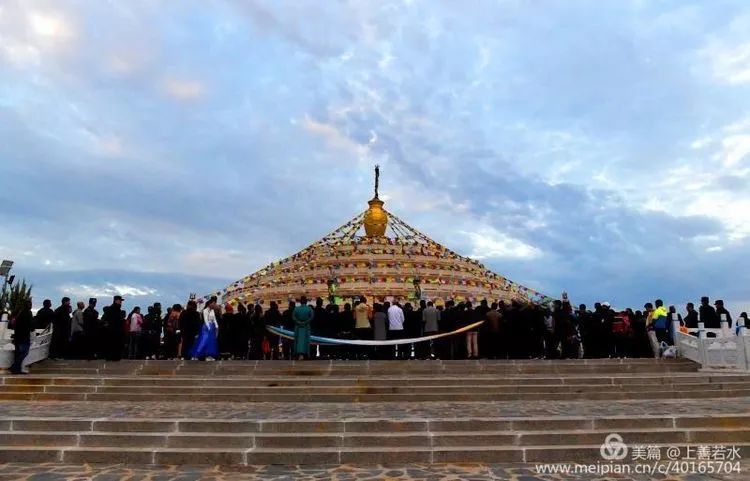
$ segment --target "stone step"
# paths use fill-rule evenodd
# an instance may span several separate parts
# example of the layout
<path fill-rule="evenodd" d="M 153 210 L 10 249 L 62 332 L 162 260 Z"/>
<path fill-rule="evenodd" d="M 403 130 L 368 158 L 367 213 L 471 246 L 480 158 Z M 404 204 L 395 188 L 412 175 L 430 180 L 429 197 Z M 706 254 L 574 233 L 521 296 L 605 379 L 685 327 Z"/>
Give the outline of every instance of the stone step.
<path fill-rule="evenodd" d="M 221 367 L 192 367 L 186 368 L 159 366 L 130 368 L 88 367 L 84 365 L 75 367 L 40 365 L 33 366 L 31 372 L 39 374 L 43 373 L 64 374 L 159 374 L 170 375 L 175 374 L 194 375 L 217 374 L 236 375 L 259 374 L 306 376 L 322 376 L 340 374 L 379 374 L 383 375 L 394 374 L 428 374 L 433 373 L 456 374 L 469 374 L 492 373 L 502 374 L 515 373 L 541 374 L 548 373 L 606 373 L 629 372 L 696 372 L 699 368 L 694 364 L 654 365 L 645 364 L 559 365 L 502 365 L 477 367 L 469 366 L 457 368 L 453 367 L 448 368 L 437 366 L 430 368 L 416 368 L 408 369 L 395 365 L 391 367 L 371 368 L 364 366 L 340 367 L 320 369 L 313 369 L 298 367 L 285 369 Z"/>
<path fill-rule="evenodd" d="M 606 363 L 651 363 L 656 362 L 673 363 L 690 362 L 684 358 L 656 360 L 650 357 L 635 358 L 602 358 L 580 359 L 543 360 L 531 359 L 473 359 L 443 360 L 439 359 L 425 360 L 415 359 L 407 362 L 417 364 L 449 364 L 453 365 L 493 363 L 524 364 L 545 362 L 546 363 L 583 363 L 587 364 Z M 299 361 L 293 360 L 223 360 L 215 361 L 215 364 L 234 363 L 245 365 L 279 364 L 294 365 L 318 365 L 335 364 L 340 366 L 357 365 L 364 363 L 372 365 L 386 365 L 398 363 L 402 361 L 372 359 L 368 360 L 319 360 L 315 359 Z M 117 361 L 111 361 L 102 359 L 88 360 L 83 361 L 67 359 L 49 359 L 44 361 L 51 364 L 68 365 L 84 362 L 98 365 L 111 364 L 145 364 L 164 363 L 189 364 L 194 362 L 180 359 L 170 360 L 154 360 L 140 359 L 136 360 L 124 359 Z"/>
<path fill-rule="evenodd" d="M 147 367 L 211 369 L 221 368 L 254 369 L 288 369 L 297 368 L 309 370 L 360 368 L 374 369 L 378 368 L 397 369 L 446 369 L 508 367 L 516 366 L 523 367 L 537 367 L 552 366 L 556 367 L 575 366 L 609 366 L 613 365 L 644 366 L 667 366 L 688 365 L 695 366 L 695 363 L 683 358 L 658 360 L 650 358 L 640 358 L 614 359 L 602 358 L 600 359 L 579 359 L 545 360 L 532 359 L 520 360 L 414 360 L 400 361 L 384 360 L 322 361 L 312 360 L 306 361 L 228 360 L 212 362 L 175 360 L 123 360 L 114 362 L 101 360 L 45 360 L 40 366 L 53 367 L 127 369 L 135 369 Z"/>
<path fill-rule="evenodd" d="M 446 393 L 436 392 L 389 394 L 350 393 L 334 394 L 317 393 L 313 388 L 306 394 L 216 394 L 210 389 L 201 394 L 131 393 L 57 393 L 12 391 L 0 392 L 0 401 L 108 401 L 141 402 L 157 401 L 166 402 L 329 402 L 345 403 L 354 402 L 425 402 L 444 401 L 467 402 L 533 400 L 546 398 L 560 400 L 619 400 L 726 398 L 750 396 L 750 389 L 722 389 L 717 384 L 714 389 L 686 390 L 678 387 L 649 390 L 629 390 L 601 389 L 597 391 L 562 392 L 552 387 L 534 392 L 500 393 L 486 393 L 475 390 L 470 390 L 464 393 Z"/>
<path fill-rule="evenodd" d="M 372 377 L 299 379 L 254 377 L 228 378 L 205 377 L 201 378 L 137 376 L 121 377 L 67 377 L 37 376 L 0 376 L 0 386 L 103 386 L 122 387 L 127 386 L 150 387 L 219 387 L 244 385 L 248 387 L 301 387 L 305 388 L 367 386 L 376 387 L 467 386 L 554 386 L 577 385 L 609 386 L 699 385 L 707 384 L 750 383 L 750 376 L 690 374 L 662 377 L 621 376 L 611 377 L 596 376 L 524 377 L 480 377 L 472 376 L 468 381 L 466 377 L 397 377 L 377 378 Z"/>
<path fill-rule="evenodd" d="M 23 384 L 17 385 L 0 385 L 0 393 L 10 393 L 111 394 L 155 394 L 176 395 L 209 394 L 217 396 L 229 395 L 276 394 L 309 394 L 312 388 L 316 394 L 366 394 L 370 395 L 383 394 L 469 394 L 478 392 L 485 395 L 494 394 L 535 393 L 544 394 L 552 392 L 561 393 L 600 393 L 603 385 L 574 384 L 570 385 L 543 384 L 531 385 L 475 385 L 469 381 L 462 385 L 442 385 L 394 386 L 380 385 L 372 386 L 368 383 L 346 386 L 221 386 L 168 386 L 146 385 L 106 386 Z M 664 383 L 659 387 L 663 391 L 750 390 L 750 382 L 720 383 Z M 609 392 L 631 392 L 654 391 L 654 385 L 616 384 L 605 386 Z"/>
<path fill-rule="evenodd" d="M 272 433 L 360 434 L 365 433 L 494 432 L 512 432 L 583 431 L 592 430 L 621 431 L 635 429 L 633 418 L 629 416 L 613 416 L 593 418 L 581 417 L 542 417 L 528 418 L 471 418 L 409 419 L 402 420 L 384 419 L 249 420 L 225 419 L 179 419 L 173 420 L 157 419 L 37 418 L 0 418 L 0 430 L 13 433 L 48 432 L 65 434 L 80 433 L 144 433 L 168 435 L 174 433 L 206 433 L 210 434 L 237 433 L 243 434 Z M 750 429 L 750 413 L 742 415 L 716 415 L 710 416 L 680 415 L 673 417 L 641 415 L 638 420 L 650 429 L 671 430 L 688 430 L 713 429 L 742 430 Z"/>
<path fill-rule="evenodd" d="M 483 447 L 467 447 L 463 446 L 430 448 L 411 448 L 407 450 L 399 447 L 381 448 L 290 448 L 227 448 L 217 449 L 201 448 L 147 448 L 143 449 L 126 447 L 108 448 L 84 447 L 66 448 L 44 447 L 40 448 L 4 446 L 0 450 L 0 462 L 21 462 L 32 463 L 49 462 L 80 463 L 190 465 L 257 465 L 280 464 L 284 465 L 299 464 L 353 464 L 364 465 L 406 463 L 481 463 L 590 462 L 601 459 L 600 444 L 586 445 Z M 654 444 L 663 450 L 669 447 L 678 447 L 684 451 L 689 445 L 695 453 L 699 444 Z M 744 459 L 750 454 L 750 444 L 737 444 Z"/>
<path fill-rule="evenodd" d="M 204 375 L 208 374 L 237 375 L 259 374 L 293 376 L 367 375 L 428 374 L 446 373 L 458 375 L 488 373 L 504 374 L 519 373 L 537 374 L 550 373 L 595 373 L 660 372 L 664 373 L 679 372 L 697 372 L 699 365 L 683 360 L 625 360 L 610 360 L 532 361 L 421 361 L 373 362 L 369 361 L 351 362 L 305 362 L 299 363 L 284 361 L 247 362 L 237 361 L 216 362 L 164 361 L 125 361 L 118 363 L 111 363 L 95 361 L 63 362 L 47 361 L 33 367 L 33 373 L 70 374 Z"/>
<path fill-rule="evenodd" d="M 136 446 L 140 448 L 203 448 L 209 446 L 213 449 L 252 448 L 370 448 L 389 447 L 416 448 L 459 447 L 588 445 L 603 442 L 611 430 L 551 431 L 542 432 L 509 431 L 405 432 L 353 433 L 334 434 L 330 433 L 174 433 L 169 434 L 108 432 L 86 433 L 31 432 L 0 431 L 0 448 L 10 446 L 65 447 L 103 447 Z M 750 428 L 705 428 L 686 430 L 645 428 L 641 429 L 621 429 L 617 431 L 628 444 L 679 444 L 690 443 L 723 444 L 750 442 Z"/>

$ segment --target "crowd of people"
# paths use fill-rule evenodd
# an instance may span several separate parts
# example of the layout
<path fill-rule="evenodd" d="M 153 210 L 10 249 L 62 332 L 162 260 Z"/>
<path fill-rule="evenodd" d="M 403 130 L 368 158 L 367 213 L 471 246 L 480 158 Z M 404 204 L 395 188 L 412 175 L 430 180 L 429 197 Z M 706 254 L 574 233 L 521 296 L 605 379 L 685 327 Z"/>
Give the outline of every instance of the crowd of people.
<path fill-rule="evenodd" d="M 720 299 L 712 306 L 705 296 L 698 308 L 689 302 L 684 317 L 672 306 L 666 307 L 661 300 L 645 304 L 643 310 L 613 310 L 609 303 L 596 303 L 592 311 L 582 304 L 575 310 L 565 296 L 548 306 L 518 302 L 480 303 L 447 301 L 443 306 L 429 301 L 409 302 L 370 302 L 364 297 L 342 306 L 317 298 L 311 306 L 305 297 L 289 303 L 283 312 L 274 301 L 267 305 L 219 304 L 214 296 L 200 308 L 194 300 L 163 309 L 159 302 L 147 307 L 146 312 L 135 306 L 129 313 L 122 308 L 123 298 L 116 295 L 111 304 L 98 311 L 96 298 L 89 299 L 88 305 L 78 301 L 75 311 L 67 296 L 55 310 L 48 299 L 33 316 L 30 301 L 10 317 L 17 353 L 12 372 L 20 372 L 32 329 L 53 329 L 49 357 L 76 359 L 186 359 L 199 360 L 234 359 L 434 359 L 493 359 L 638 357 L 659 356 L 664 342 L 671 345 L 673 320 L 689 328 L 697 328 L 700 321 L 709 329 L 720 328 L 723 320 L 729 329 L 739 327 Z M 394 345 L 322 345 L 312 350 L 310 340 L 312 335 L 343 340 L 407 340 Z M 274 326 L 295 334 L 281 337 L 266 330 L 266 326 Z M 460 333 L 411 344 L 408 340 L 456 332 Z M 750 326 L 744 311 L 740 316 L 745 326 Z"/>

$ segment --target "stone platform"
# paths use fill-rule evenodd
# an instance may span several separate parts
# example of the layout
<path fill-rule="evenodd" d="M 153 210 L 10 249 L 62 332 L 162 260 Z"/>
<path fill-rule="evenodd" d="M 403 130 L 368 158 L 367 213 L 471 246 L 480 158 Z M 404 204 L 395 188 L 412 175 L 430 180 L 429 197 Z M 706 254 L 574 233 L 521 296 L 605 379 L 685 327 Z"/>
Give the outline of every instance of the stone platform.
<path fill-rule="evenodd" d="M 740 473 L 702 475 L 688 474 L 650 477 L 645 475 L 632 475 L 612 474 L 604 476 L 561 474 L 539 474 L 532 468 L 523 465 L 485 464 L 462 464 L 426 465 L 422 464 L 365 466 L 347 465 L 323 466 L 279 466 L 273 465 L 240 467 L 161 466 L 102 464 L 92 465 L 36 464 L 14 464 L 0 465 L 0 481 L 221 481 L 434 481 L 644 481 L 655 479 L 666 481 L 746 481 L 750 464 L 743 466 Z"/>
<path fill-rule="evenodd" d="M 35 470 L 44 479 L 88 479 L 100 475 L 106 479 L 223 479 L 507 479 L 496 475 L 518 474 L 518 479 L 576 479 L 555 477 L 524 477 L 535 463 L 601 461 L 600 448 L 607 435 L 618 432 L 628 445 L 692 447 L 722 445 L 738 446 L 744 458 L 750 458 L 750 374 L 700 372 L 694 364 L 685 361 L 605 360 L 588 361 L 322 362 L 218 362 L 214 363 L 151 361 L 111 363 L 89 362 L 49 362 L 33 367 L 31 376 L 0 376 L 0 463 L 17 463 L 0 465 L 0 479 L 20 479 Z M 391 475 L 375 476 L 372 466 L 390 466 Z M 219 471 L 189 466 L 223 466 Z M 127 473 L 134 468 L 139 474 L 132 478 Z M 445 472 L 456 468 L 464 474 Z"/>

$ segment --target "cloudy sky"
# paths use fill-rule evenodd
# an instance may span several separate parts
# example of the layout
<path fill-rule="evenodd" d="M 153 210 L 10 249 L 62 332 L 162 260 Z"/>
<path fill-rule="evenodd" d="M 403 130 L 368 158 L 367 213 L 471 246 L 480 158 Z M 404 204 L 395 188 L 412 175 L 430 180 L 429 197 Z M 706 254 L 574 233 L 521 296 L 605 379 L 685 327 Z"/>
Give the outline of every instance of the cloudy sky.
<path fill-rule="evenodd" d="M 183 301 L 189 291 L 207 292 L 305 246 L 363 210 L 371 192 L 373 164 L 380 163 L 387 208 L 433 238 L 515 280 L 555 296 L 567 289 L 574 301 L 608 300 L 619 306 L 639 305 L 658 296 L 679 305 L 703 294 L 724 297 L 733 307 L 750 307 L 750 6 L 745 0 L 665 1 L 361 1 L 343 2 L 220 0 L 169 1 L 3 0 L 0 9 L 0 256 L 17 261 L 15 273 L 35 283 L 36 298 L 107 296 L 121 292 L 137 303 Z"/>

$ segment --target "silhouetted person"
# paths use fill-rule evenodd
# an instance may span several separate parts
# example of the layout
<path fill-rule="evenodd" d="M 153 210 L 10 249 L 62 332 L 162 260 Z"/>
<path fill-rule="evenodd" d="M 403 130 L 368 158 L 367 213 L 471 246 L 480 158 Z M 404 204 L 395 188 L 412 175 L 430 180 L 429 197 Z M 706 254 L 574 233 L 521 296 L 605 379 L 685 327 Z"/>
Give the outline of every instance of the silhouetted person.
<path fill-rule="evenodd" d="M 466 333 L 466 342 L 467 358 L 472 359 L 479 359 L 479 327 L 475 327 Z M 486 321 L 486 315 L 489 310 L 488 304 L 486 300 L 482 300 L 477 308 L 472 310 L 470 303 L 467 303 L 467 319 L 469 324 L 473 324 L 482 321 Z"/>
<path fill-rule="evenodd" d="M 421 336 L 422 328 L 422 308 L 416 310 L 411 303 L 406 303 L 403 309 L 405 321 L 404 324 L 404 338 L 416 338 Z M 402 346 L 407 358 L 411 357 L 411 353 L 416 350 L 414 344 L 406 344 Z"/>
<path fill-rule="evenodd" d="M 119 296 L 114 296 L 112 305 L 105 307 L 102 317 L 102 322 L 103 326 L 106 331 L 106 347 L 105 358 L 110 361 L 120 361 L 123 353 L 124 339 L 124 326 L 122 306 L 123 298 Z"/>
<path fill-rule="evenodd" d="M 454 331 L 456 327 L 456 319 L 455 304 L 453 300 L 446 301 L 445 307 L 441 314 L 439 322 L 439 329 L 440 333 L 446 333 Z M 434 347 L 435 347 L 437 357 L 444 360 L 453 359 L 455 336 L 447 336 L 437 340 Z"/>
<path fill-rule="evenodd" d="M 35 328 L 45 330 L 49 328 L 53 323 L 55 315 L 54 311 L 52 308 L 52 301 L 46 298 L 43 302 L 43 306 L 37 313 L 34 319 Z"/>
<path fill-rule="evenodd" d="M 143 317 L 143 321 L 141 337 L 141 346 L 140 351 L 142 356 L 146 359 L 150 359 L 155 356 L 156 353 L 154 344 L 152 341 L 152 333 L 160 323 L 160 317 L 155 314 L 154 306 L 147 306 L 147 314 Z"/>
<path fill-rule="evenodd" d="M 743 326 L 747 329 L 750 328 L 750 320 L 748 319 L 748 315 L 746 312 L 742 312 L 738 318 L 737 323 L 736 329 L 735 330 L 735 334 L 739 336 L 741 333 L 741 326 Z"/>
<path fill-rule="evenodd" d="M 633 333 L 633 338 L 631 346 L 631 352 L 634 357 L 648 357 L 652 355 L 650 345 L 650 338 L 648 332 L 646 323 L 647 321 L 646 317 L 642 311 L 636 310 L 631 317 L 631 325 Z"/>
<path fill-rule="evenodd" d="M 175 304 L 172 307 L 164 325 L 164 355 L 165 359 L 176 359 L 178 356 L 178 350 L 180 342 L 179 331 L 179 320 L 183 311 L 181 304 Z"/>
<path fill-rule="evenodd" d="M 572 307 L 566 299 L 561 305 L 561 309 L 559 314 L 555 319 L 555 326 L 556 336 L 560 339 L 561 355 L 562 359 L 575 359 L 579 357 L 579 353 L 580 347 L 577 330 L 575 324 L 575 318 Z"/>
<path fill-rule="evenodd" d="M 330 302 L 326 307 L 327 322 L 326 326 L 323 330 L 322 335 L 329 338 L 334 338 L 338 337 L 339 319 L 340 310 L 338 305 Z M 326 357 L 329 359 L 334 359 L 341 358 L 343 351 L 342 346 L 336 345 L 334 346 L 326 346 Z"/>
<path fill-rule="evenodd" d="M 32 313 L 32 302 L 29 298 L 24 303 L 20 310 L 14 315 L 13 326 L 14 361 L 10 369 L 10 374 L 24 374 L 22 370 L 23 366 L 23 362 L 27 356 L 31 345 L 31 333 L 34 328 L 33 324 L 34 320 Z"/>
<path fill-rule="evenodd" d="M 716 329 L 720 328 L 720 321 L 718 316 L 714 308 L 710 304 L 709 297 L 701 297 L 701 305 L 699 309 L 699 321 L 704 323 L 704 327 L 707 328 Z"/>
<path fill-rule="evenodd" d="M 505 317 L 507 328 L 507 337 L 509 358 L 514 359 L 522 359 L 526 357 L 525 347 L 522 341 L 525 339 L 523 321 L 521 309 L 521 304 L 515 300 L 511 300 L 511 306 L 506 310 Z"/>
<path fill-rule="evenodd" d="M 595 340 L 596 340 L 594 320 L 593 314 L 587 310 L 587 306 L 585 304 L 581 304 L 576 313 L 577 321 L 581 334 L 584 358 L 591 358 L 595 357 L 596 351 Z"/>
<path fill-rule="evenodd" d="M 283 327 L 283 316 L 278 307 L 277 302 L 271 301 L 269 305 L 269 309 L 265 312 L 263 321 L 264 336 L 266 340 L 265 344 L 270 352 L 267 353 L 269 359 L 276 359 L 280 356 L 278 354 L 279 337 L 267 331 L 266 326 Z M 264 355 L 266 354 L 264 348 Z"/>
<path fill-rule="evenodd" d="M 234 331 L 234 325 L 235 315 L 234 308 L 230 303 L 226 303 L 224 307 L 224 313 L 216 318 L 219 326 L 218 337 L 218 342 L 220 355 L 224 355 L 226 352 L 231 354 L 232 348 L 231 349 Z"/>
<path fill-rule="evenodd" d="M 190 300 L 187 304 L 187 308 L 181 313 L 179 321 L 180 335 L 182 342 L 181 352 L 184 359 L 191 359 L 191 353 L 195 342 L 200 332 L 202 324 L 201 316 L 197 309 L 197 304 L 194 300 Z"/>
<path fill-rule="evenodd" d="M 53 359 L 58 359 L 66 357 L 68 353 L 71 328 L 71 318 L 70 316 L 72 311 L 70 298 L 64 297 L 61 301 L 61 305 L 54 311 L 53 324 L 53 329 L 49 355 Z"/>
<path fill-rule="evenodd" d="M 726 308 L 725 308 L 723 300 L 715 300 L 715 308 L 716 314 L 720 322 L 723 320 L 721 316 L 725 316 L 725 320 L 726 320 L 730 329 L 733 324 L 732 316 Z"/>
<path fill-rule="evenodd" d="M 293 314 L 296 304 L 294 301 L 289 301 L 287 309 L 282 313 L 283 321 L 283 328 L 288 331 L 294 331 L 295 327 L 293 318 Z M 282 337 L 281 343 L 282 341 L 283 359 L 293 359 L 293 349 L 294 345 L 293 341 Z"/>
<path fill-rule="evenodd" d="M 90 298 L 88 307 L 83 311 L 84 329 L 84 356 L 88 359 L 95 359 L 101 352 L 101 348 L 104 344 L 103 340 L 104 336 L 99 321 L 99 313 L 96 309 L 97 302 L 97 298 Z"/>
<path fill-rule="evenodd" d="M 534 358 L 542 359 L 545 355 L 544 337 L 546 332 L 545 315 L 544 310 L 538 306 L 531 304 L 526 305 L 527 315 L 530 330 L 529 335 L 529 357 Z M 572 311 L 567 314 L 572 316 Z"/>
<path fill-rule="evenodd" d="M 693 303 L 687 303 L 686 308 L 687 313 L 684 319 L 685 327 L 693 329 L 698 327 L 698 312 L 696 311 Z"/>
<path fill-rule="evenodd" d="M 337 332 L 337 337 L 343 339 L 355 339 L 355 323 L 354 312 L 351 304 L 347 302 L 344 305 L 342 310 L 338 313 Z M 343 359 L 356 359 L 358 352 L 356 346 L 348 345 L 339 346 L 339 357 Z"/>
<path fill-rule="evenodd" d="M 153 352 L 152 359 L 156 359 L 160 356 L 163 327 L 165 319 L 163 317 L 162 306 L 160 302 L 156 302 L 154 305 L 154 322 L 149 324 L 149 328 L 147 334 L 152 351 Z"/>
<path fill-rule="evenodd" d="M 236 359 L 247 359 L 250 347 L 250 341 L 252 334 L 252 312 L 248 312 L 248 308 L 252 308 L 252 304 L 247 306 L 240 304 L 238 307 L 238 313 L 236 320 L 234 346 L 233 354 Z"/>
<path fill-rule="evenodd" d="M 263 313 L 263 307 L 259 304 L 255 304 L 250 323 L 251 327 L 250 352 L 251 359 L 258 360 L 264 359 L 263 345 L 266 333 L 265 324 Z"/>

